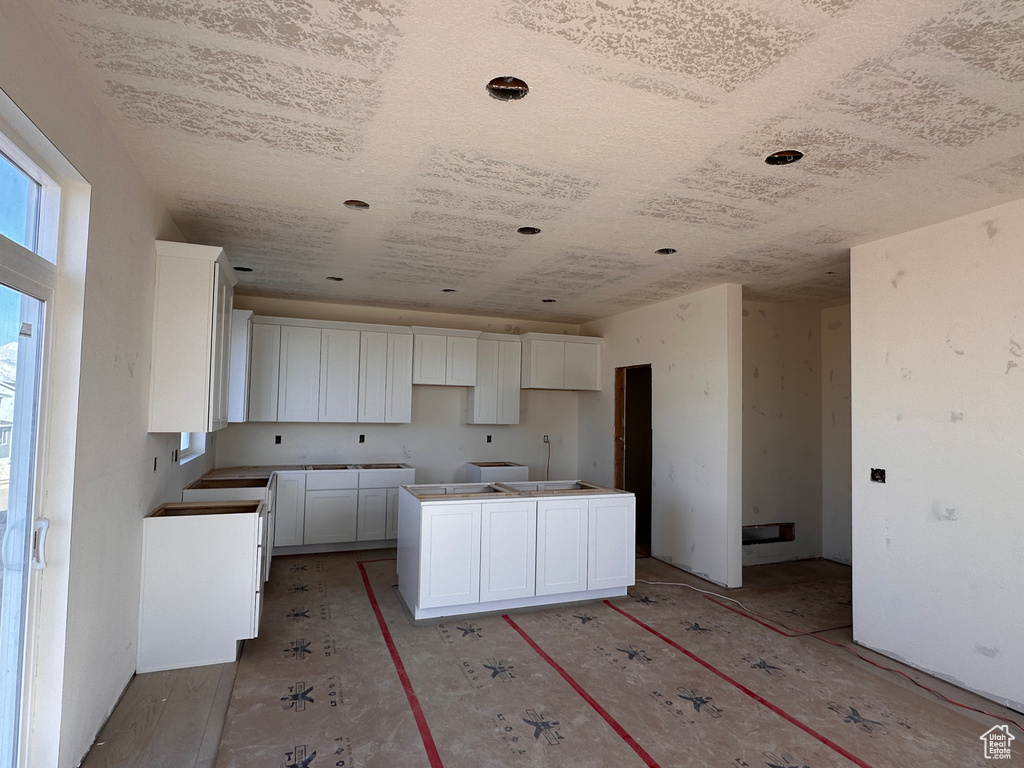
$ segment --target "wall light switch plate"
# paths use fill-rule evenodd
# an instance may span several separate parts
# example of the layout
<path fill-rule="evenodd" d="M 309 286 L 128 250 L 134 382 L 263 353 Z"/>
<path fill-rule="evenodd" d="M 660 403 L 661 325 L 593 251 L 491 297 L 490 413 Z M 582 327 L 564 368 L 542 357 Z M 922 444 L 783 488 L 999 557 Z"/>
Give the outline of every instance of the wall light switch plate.
<path fill-rule="evenodd" d="M 871 468 L 870 472 L 871 472 L 870 478 L 872 482 L 882 483 L 886 483 L 886 470 L 879 468 Z"/>

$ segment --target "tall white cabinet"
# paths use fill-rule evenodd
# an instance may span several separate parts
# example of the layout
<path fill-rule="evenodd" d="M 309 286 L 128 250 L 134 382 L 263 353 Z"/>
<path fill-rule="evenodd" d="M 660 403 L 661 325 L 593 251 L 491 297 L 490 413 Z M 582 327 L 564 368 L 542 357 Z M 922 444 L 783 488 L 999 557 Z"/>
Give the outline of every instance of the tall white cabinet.
<path fill-rule="evenodd" d="M 467 424 L 519 424 L 520 415 L 521 343 L 517 335 L 482 333 L 477 340 L 476 383 L 467 393 Z"/>
<path fill-rule="evenodd" d="M 222 248 L 156 240 L 156 275 L 149 425 L 149 432 L 212 432 L 228 425 L 231 321 L 235 278 Z"/>

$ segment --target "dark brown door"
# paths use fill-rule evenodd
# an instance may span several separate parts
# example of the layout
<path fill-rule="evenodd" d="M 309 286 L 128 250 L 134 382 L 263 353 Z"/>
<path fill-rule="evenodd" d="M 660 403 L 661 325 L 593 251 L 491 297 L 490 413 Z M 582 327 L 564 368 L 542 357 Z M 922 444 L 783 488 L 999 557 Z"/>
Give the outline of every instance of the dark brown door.
<path fill-rule="evenodd" d="M 651 540 L 652 454 L 652 373 L 650 365 L 622 367 L 616 369 L 615 411 L 616 415 L 615 478 L 616 487 L 634 493 L 636 498 L 636 546 L 639 553 L 650 554 Z"/>

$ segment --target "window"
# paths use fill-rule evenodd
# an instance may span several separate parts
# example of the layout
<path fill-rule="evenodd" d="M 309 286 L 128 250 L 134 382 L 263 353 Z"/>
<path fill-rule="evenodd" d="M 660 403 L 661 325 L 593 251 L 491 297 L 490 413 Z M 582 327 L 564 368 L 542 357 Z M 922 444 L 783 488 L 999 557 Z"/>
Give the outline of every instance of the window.
<path fill-rule="evenodd" d="M 179 464 L 183 464 L 201 456 L 205 453 L 206 443 L 206 434 L 199 432 L 182 432 L 178 457 Z"/>
<path fill-rule="evenodd" d="M 38 245 L 40 184 L 29 176 L 5 155 L 0 152 L 0 233 L 15 242 L 31 251 L 36 252 Z"/>

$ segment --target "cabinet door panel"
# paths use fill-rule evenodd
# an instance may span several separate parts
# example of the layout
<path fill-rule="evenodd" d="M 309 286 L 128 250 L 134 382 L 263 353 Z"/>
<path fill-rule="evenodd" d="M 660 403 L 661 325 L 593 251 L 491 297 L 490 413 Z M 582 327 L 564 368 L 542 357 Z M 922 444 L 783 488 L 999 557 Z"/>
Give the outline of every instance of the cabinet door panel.
<path fill-rule="evenodd" d="M 618 498 L 591 499 L 588 541 L 588 589 L 599 589 L 633 585 L 635 581 L 635 498 L 631 496 Z"/>
<path fill-rule="evenodd" d="M 281 326 L 281 352 L 280 365 L 278 421 L 316 422 L 318 418 L 320 373 L 321 329 L 295 326 Z"/>
<path fill-rule="evenodd" d="M 252 347 L 250 367 L 249 406 L 249 421 L 277 421 L 278 415 L 281 326 L 273 325 L 254 324 L 252 331 Z"/>
<path fill-rule="evenodd" d="M 442 504 L 426 506 L 422 512 L 420 593 L 419 608 L 475 603 L 479 601 L 480 571 L 480 528 L 481 504 Z"/>
<path fill-rule="evenodd" d="M 303 532 L 305 500 L 305 472 L 289 472 L 287 473 L 277 473 L 277 482 L 275 499 L 274 546 L 294 546 L 303 544 Z"/>
<path fill-rule="evenodd" d="M 564 388 L 571 390 L 599 390 L 599 345 L 592 343 L 565 342 L 565 371 Z"/>
<path fill-rule="evenodd" d="M 477 354 L 477 373 L 476 384 L 467 393 L 467 423 L 480 424 L 498 424 L 499 360 L 499 341 L 485 339 L 478 341 Z M 516 389 L 519 385 L 517 371 Z"/>
<path fill-rule="evenodd" d="M 213 314 L 214 318 L 214 334 L 212 344 L 210 407 L 210 421 L 208 431 L 216 431 L 227 426 L 228 418 L 230 363 L 231 320 L 233 305 L 233 290 L 222 265 L 218 263 L 215 267 L 215 290 Z"/>
<path fill-rule="evenodd" d="M 564 500 L 541 500 L 537 502 L 537 575 L 536 594 L 541 595 L 580 591 L 587 589 L 587 556 L 589 508 L 587 499 L 568 499 Z"/>
<path fill-rule="evenodd" d="M 357 520 L 358 492 L 354 490 L 317 490 L 306 492 L 303 544 L 319 544 L 356 541 L 357 533 Z"/>
<path fill-rule="evenodd" d="M 360 348 L 359 389 L 359 402 L 358 421 L 384 423 L 388 352 L 388 334 L 383 332 L 362 332 Z"/>
<path fill-rule="evenodd" d="M 359 376 L 360 337 L 359 331 L 354 331 L 324 328 L 321 336 L 319 399 L 318 418 L 319 422 L 346 422 L 353 423 L 357 421 Z"/>
<path fill-rule="evenodd" d="M 398 535 L 399 503 L 399 488 L 386 488 L 387 498 L 386 529 L 385 539 L 397 539 Z"/>
<path fill-rule="evenodd" d="M 537 519 L 536 502 L 518 502 L 498 503 L 488 502 L 482 506 L 481 529 L 481 571 L 480 602 L 535 596 L 536 573 Z"/>
<path fill-rule="evenodd" d="M 564 385 L 564 353 L 565 343 L 560 341 L 534 340 L 530 343 L 531 365 L 531 378 L 530 387 L 535 388 L 562 389 Z"/>
<path fill-rule="evenodd" d="M 520 418 L 520 386 L 521 364 L 521 346 L 520 342 L 501 341 L 498 355 L 498 360 L 496 416 L 496 424 L 519 424 Z"/>
<path fill-rule="evenodd" d="M 411 423 L 412 388 L 413 335 L 388 333 L 387 338 L 387 349 L 384 421 L 388 423 Z"/>
<path fill-rule="evenodd" d="M 445 384 L 453 386 L 472 386 L 476 383 L 477 365 L 477 339 L 474 337 L 448 336 L 447 342 Z"/>
<path fill-rule="evenodd" d="M 446 381 L 446 375 L 447 337 L 442 335 L 426 334 L 414 334 L 414 362 L 412 383 L 424 385 L 444 385 Z"/>
<path fill-rule="evenodd" d="M 376 540 L 382 540 L 386 538 L 388 504 L 387 490 L 383 488 L 377 489 L 360 489 L 358 493 L 358 517 L 357 540 L 361 541 Z"/>

